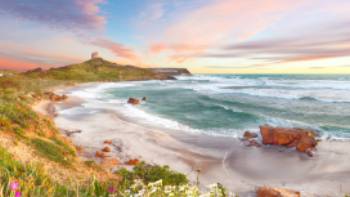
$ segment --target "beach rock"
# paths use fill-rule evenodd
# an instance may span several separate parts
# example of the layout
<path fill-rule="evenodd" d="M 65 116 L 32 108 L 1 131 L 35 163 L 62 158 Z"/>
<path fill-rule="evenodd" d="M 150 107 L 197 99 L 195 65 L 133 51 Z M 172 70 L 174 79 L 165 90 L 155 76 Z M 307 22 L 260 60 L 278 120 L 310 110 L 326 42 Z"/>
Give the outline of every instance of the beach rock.
<path fill-rule="evenodd" d="M 259 197 L 299 197 L 301 196 L 300 192 L 292 190 L 279 188 L 275 188 L 263 186 L 264 187 L 259 187 L 256 192 L 256 196 Z"/>
<path fill-rule="evenodd" d="M 249 131 L 245 131 L 243 136 L 244 140 L 248 140 L 253 138 L 257 138 L 259 136 L 257 134 Z"/>
<path fill-rule="evenodd" d="M 131 159 L 127 161 L 126 164 L 129 165 L 133 165 L 133 166 L 138 164 L 141 162 L 137 159 Z"/>
<path fill-rule="evenodd" d="M 147 99 L 148 98 L 144 97 L 143 96 L 142 101 L 146 101 Z"/>
<path fill-rule="evenodd" d="M 101 150 L 104 152 L 111 152 L 111 148 L 107 146 L 106 146 Z"/>
<path fill-rule="evenodd" d="M 102 143 L 111 145 L 112 144 L 112 140 L 106 140 Z"/>
<path fill-rule="evenodd" d="M 136 105 L 140 104 L 140 100 L 135 98 L 129 98 L 127 102 L 129 104 Z"/>
<path fill-rule="evenodd" d="M 262 138 L 262 140 L 263 144 L 268 145 L 278 145 L 287 147 L 292 148 L 290 147 L 295 147 L 297 151 L 301 152 L 306 153 L 310 156 L 310 152 L 317 146 L 316 134 L 314 131 L 305 129 L 295 128 L 290 128 L 272 127 L 268 125 L 262 125 L 264 126 L 260 126 L 260 131 Z"/>
<path fill-rule="evenodd" d="M 98 151 L 96 151 L 95 156 L 95 157 L 100 158 L 104 158 L 108 156 L 103 152 L 99 151 Z"/>

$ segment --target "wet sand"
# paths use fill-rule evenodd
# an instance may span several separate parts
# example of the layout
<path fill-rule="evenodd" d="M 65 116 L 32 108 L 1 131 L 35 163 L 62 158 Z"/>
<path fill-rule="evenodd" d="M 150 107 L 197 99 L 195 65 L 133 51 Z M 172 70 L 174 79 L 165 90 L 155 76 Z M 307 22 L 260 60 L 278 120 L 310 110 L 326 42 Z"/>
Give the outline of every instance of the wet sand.
<path fill-rule="evenodd" d="M 154 128 L 140 124 L 111 110 L 97 110 L 93 113 L 82 113 L 75 115 L 60 112 L 65 109 L 78 106 L 84 102 L 84 98 L 71 97 L 63 103 L 56 104 L 58 116 L 54 119 L 58 127 L 67 130 L 79 130 L 83 132 L 74 134 L 72 138 L 74 143 L 83 147 L 87 158 L 94 158 L 94 152 L 103 148 L 103 140 L 113 140 L 112 156 L 122 161 L 136 158 L 152 163 L 167 165 L 176 170 L 185 173 L 195 182 L 198 170 L 201 187 L 217 182 L 221 183 L 232 191 L 237 192 L 242 196 L 254 196 L 254 191 L 256 187 L 264 185 L 294 189 L 302 192 L 302 196 L 342 196 L 346 193 L 350 193 L 350 141 L 323 141 L 318 145 L 318 149 L 314 157 L 309 157 L 291 150 L 281 149 L 273 147 L 247 147 L 238 139 L 227 137 L 210 136 L 201 134 L 188 133 L 161 128 Z"/>

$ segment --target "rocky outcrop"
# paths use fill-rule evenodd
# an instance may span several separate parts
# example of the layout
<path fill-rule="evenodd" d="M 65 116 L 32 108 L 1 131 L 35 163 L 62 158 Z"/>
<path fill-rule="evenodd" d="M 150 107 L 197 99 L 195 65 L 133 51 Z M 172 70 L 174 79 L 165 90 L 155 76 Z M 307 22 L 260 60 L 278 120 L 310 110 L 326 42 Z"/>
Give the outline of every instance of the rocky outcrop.
<path fill-rule="evenodd" d="M 262 138 L 262 143 L 266 145 L 277 145 L 284 146 L 290 148 L 295 147 L 297 151 L 308 154 L 310 156 L 312 156 L 312 152 L 315 148 L 317 144 L 316 135 L 315 131 L 305 129 L 295 128 L 290 128 L 272 127 L 268 125 L 262 125 L 264 126 L 260 126 L 260 131 Z"/>
<path fill-rule="evenodd" d="M 171 76 L 178 76 L 180 75 L 189 76 L 193 75 L 185 68 L 148 68 L 153 72 L 159 74 Z"/>
<path fill-rule="evenodd" d="M 129 104 L 136 105 L 140 104 L 140 100 L 135 98 L 129 98 L 127 102 Z"/>
<path fill-rule="evenodd" d="M 58 95 L 52 92 L 45 92 L 44 95 L 45 96 L 51 101 L 55 102 L 59 102 L 67 99 L 68 98 L 67 96 L 63 94 L 64 95 Z"/>
<path fill-rule="evenodd" d="M 263 186 L 264 187 L 259 187 L 256 192 L 256 196 L 259 197 L 299 197 L 301 196 L 300 192 L 292 190 L 279 188 L 275 188 Z"/>

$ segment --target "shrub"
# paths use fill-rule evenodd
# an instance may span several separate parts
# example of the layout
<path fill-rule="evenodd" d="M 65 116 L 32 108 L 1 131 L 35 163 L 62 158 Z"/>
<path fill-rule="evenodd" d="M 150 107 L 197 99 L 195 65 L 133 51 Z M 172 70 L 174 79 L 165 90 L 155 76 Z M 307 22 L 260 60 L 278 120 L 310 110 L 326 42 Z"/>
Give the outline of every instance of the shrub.
<path fill-rule="evenodd" d="M 167 166 L 150 165 L 143 162 L 142 162 L 140 163 L 134 167 L 132 171 L 123 168 L 118 171 L 117 170 L 117 174 L 121 176 L 122 179 L 120 185 L 120 189 L 123 190 L 130 187 L 135 181 L 141 179 L 146 184 L 160 180 L 162 180 L 162 184 L 167 185 L 176 185 L 176 186 L 185 184 L 189 183 L 187 177 L 183 174 L 176 172 L 172 170 Z"/>

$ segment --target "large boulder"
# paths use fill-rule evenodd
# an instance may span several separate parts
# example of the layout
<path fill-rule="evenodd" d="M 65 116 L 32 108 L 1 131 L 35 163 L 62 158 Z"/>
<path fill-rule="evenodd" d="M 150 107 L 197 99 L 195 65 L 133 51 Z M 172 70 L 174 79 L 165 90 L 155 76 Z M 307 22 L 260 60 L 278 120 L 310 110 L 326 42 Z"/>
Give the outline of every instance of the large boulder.
<path fill-rule="evenodd" d="M 129 104 L 136 105 L 140 104 L 140 100 L 135 98 L 129 98 L 127 102 Z"/>
<path fill-rule="evenodd" d="M 256 196 L 259 197 L 299 197 L 301 196 L 300 192 L 292 190 L 279 188 L 275 188 L 263 186 L 264 187 L 259 187 L 256 192 Z"/>
<path fill-rule="evenodd" d="M 311 156 L 311 152 L 316 146 L 317 145 L 316 134 L 314 131 L 305 129 L 295 128 L 290 128 L 272 127 L 268 125 L 262 125 L 264 126 L 260 126 L 260 131 L 262 138 L 262 140 L 263 144 L 268 145 L 278 145 L 282 146 L 289 147 L 289 148 L 294 147 L 300 152 L 306 153 Z"/>

